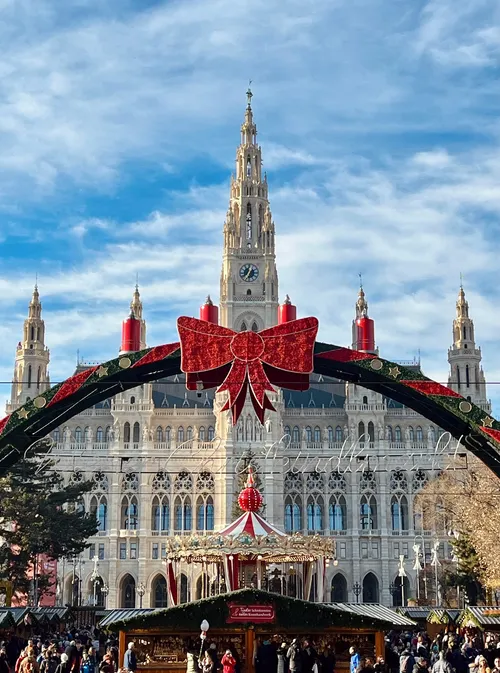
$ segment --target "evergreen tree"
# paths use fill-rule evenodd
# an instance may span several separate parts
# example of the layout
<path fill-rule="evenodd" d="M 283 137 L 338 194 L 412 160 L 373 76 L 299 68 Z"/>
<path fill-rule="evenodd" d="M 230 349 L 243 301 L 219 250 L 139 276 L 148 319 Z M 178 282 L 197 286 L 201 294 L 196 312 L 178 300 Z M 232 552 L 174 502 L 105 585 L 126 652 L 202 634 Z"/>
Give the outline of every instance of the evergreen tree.
<path fill-rule="evenodd" d="M 462 534 L 453 540 L 452 545 L 455 555 L 458 560 L 456 578 L 456 585 L 461 587 L 465 590 L 469 605 L 477 605 L 478 600 L 484 599 L 484 588 L 482 584 L 482 578 L 484 571 L 480 558 L 473 545 L 470 538 L 467 534 Z"/>
<path fill-rule="evenodd" d="M 56 560 L 81 554 L 88 545 L 87 539 L 97 532 L 96 516 L 84 512 L 82 495 L 90 490 L 92 482 L 83 480 L 64 486 L 62 475 L 56 470 L 56 462 L 46 457 L 48 445 L 44 443 L 36 450 L 35 454 L 16 463 L 0 481 L 0 536 L 4 541 L 0 551 L 0 579 L 12 581 L 14 592 L 29 594 L 34 572 L 36 570 L 37 602 L 41 594 L 47 591 L 49 579 L 43 572 L 40 562 L 40 555 L 45 555 L 50 559 Z"/>
<path fill-rule="evenodd" d="M 259 472 L 259 466 L 255 459 L 256 454 L 249 448 L 238 463 L 238 470 L 237 489 L 234 496 L 232 511 L 232 515 L 233 519 L 239 518 L 243 512 L 239 505 L 238 500 L 239 495 L 244 488 L 245 488 L 248 477 L 248 468 L 253 467 L 253 473 L 255 486 L 262 494 L 262 481 Z M 265 502 L 259 511 L 261 515 L 265 510 Z"/>

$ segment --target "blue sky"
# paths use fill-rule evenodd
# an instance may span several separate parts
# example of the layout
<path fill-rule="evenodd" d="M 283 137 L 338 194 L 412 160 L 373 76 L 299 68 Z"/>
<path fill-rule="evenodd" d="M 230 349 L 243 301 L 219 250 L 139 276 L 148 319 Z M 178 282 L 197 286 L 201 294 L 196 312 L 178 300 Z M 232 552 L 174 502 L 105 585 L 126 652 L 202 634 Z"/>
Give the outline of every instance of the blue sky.
<path fill-rule="evenodd" d="M 73 373 L 77 349 L 85 360 L 109 359 L 118 351 L 121 327 L 138 272 L 151 345 L 176 340 L 175 319 L 180 314 L 196 315 L 206 293 L 218 296 L 222 229 L 248 79 L 253 79 L 253 103 L 276 226 L 281 297 L 288 292 L 302 314 L 319 317 L 321 340 L 348 346 L 360 270 L 383 357 L 411 360 L 420 350 L 424 372 L 441 381 L 447 380 L 447 356 L 461 271 L 488 380 L 500 382 L 500 357 L 497 352 L 500 184 L 499 119 L 500 4 L 495 0 L 248 0 L 188 0 L 164 2 L 141 0 L 0 0 L 0 38 L 3 54 L 0 66 L 0 303 L 2 310 L 0 380 L 11 381 L 14 354 L 34 281 L 38 273 L 54 382 Z M 500 386 L 488 389 L 499 412 Z M 8 395 L 9 385 L 0 386 L 0 401 Z"/>

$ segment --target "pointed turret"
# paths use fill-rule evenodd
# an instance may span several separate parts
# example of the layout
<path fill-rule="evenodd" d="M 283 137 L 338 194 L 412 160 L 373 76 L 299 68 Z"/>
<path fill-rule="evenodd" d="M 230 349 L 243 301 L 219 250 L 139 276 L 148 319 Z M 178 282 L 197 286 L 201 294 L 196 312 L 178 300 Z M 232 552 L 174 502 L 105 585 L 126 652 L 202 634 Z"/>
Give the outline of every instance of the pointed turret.
<path fill-rule="evenodd" d="M 35 285 L 28 308 L 28 317 L 24 322 L 22 339 L 18 344 L 16 352 L 14 376 L 12 381 L 11 408 L 14 409 L 48 389 L 50 385 L 48 370 L 50 355 L 49 351 L 45 345 L 45 326 L 42 316 L 42 307 L 37 283 Z"/>
<path fill-rule="evenodd" d="M 355 307 L 356 314 L 352 326 L 352 349 L 375 354 L 377 352 L 375 344 L 375 328 L 374 321 L 368 315 L 368 305 L 360 276 L 360 287 Z"/>
<path fill-rule="evenodd" d="M 475 345 L 474 322 L 469 316 L 469 306 L 464 289 L 461 283 L 459 290 L 456 306 L 456 316 L 453 322 L 453 344 L 448 353 L 448 361 L 450 365 L 449 387 L 467 398 L 488 412 L 491 412 L 491 405 L 487 397 L 485 376 L 481 364 L 482 357 L 480 348 Z"/>
<path fill-rule="evenodd" d="M 146 348 L 146 323 L 143 317 L 143 305 L 140 297 L 139 286 L 136 282 L 135 288 L 130 306 L 131 311 L 136 319 L 139 320 L 141 325 L 140 330 L 140 342 L 138 350 L 142 350 Z"/>

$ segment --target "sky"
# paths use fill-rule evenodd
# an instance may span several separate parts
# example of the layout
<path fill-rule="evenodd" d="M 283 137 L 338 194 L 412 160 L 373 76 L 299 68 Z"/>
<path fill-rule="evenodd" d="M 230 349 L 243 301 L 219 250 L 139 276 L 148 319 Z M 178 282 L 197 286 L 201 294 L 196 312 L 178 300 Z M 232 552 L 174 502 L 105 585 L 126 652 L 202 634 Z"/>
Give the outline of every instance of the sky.
<path fill-rule="evenodd" d="M 121 330 L 138 274 L 150 346 L 177 340 L 175 322 L 178 315 L 196 315 L 207 293 L 218 299 L 223 224 L 249 79 L 276 229 L 280 295 L 290 294 L 300 316 L 316 315 L 320 321 L 320 341 L 350 346 L 351 325 L 361 272 L 381 356 L 395 360 L 421 359 L 424 374 L 446 383 L 448 375 L 447 355 L 461 273 L 495 410 L 500 409 L 500 355 L 497 348 L 500 187 L 500 4 L 493 0 L 176 0 L 0 0 L 0 310 L 0 404 L 9 396 L 15 351 L 36 276 L 42 301 L 53 383 L 72 375 L 77 358 L 95 362 L 117 356 Z"/>

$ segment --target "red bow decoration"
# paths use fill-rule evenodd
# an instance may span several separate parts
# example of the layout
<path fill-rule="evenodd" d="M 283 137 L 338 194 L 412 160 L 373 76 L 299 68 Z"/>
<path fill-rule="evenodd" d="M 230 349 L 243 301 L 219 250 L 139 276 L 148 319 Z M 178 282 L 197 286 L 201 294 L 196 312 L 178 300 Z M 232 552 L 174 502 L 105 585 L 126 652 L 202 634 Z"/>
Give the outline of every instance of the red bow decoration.
<path fill-rule="evenodd" d="M 235 332 L 227 328 L 193 318 L 179 317 L 177 323 L 181 346 L 181 370 L 187 374 L 186 386 L 190 391 L 219 386 L 217 392 L 229 391 L 229 398 L 221 411 L 231 410 L 234 425 L 242 411 L 248 389 L 257 416 L 263 424 L 265 409 L 275 410 L 265 391 L 275 392 L 272 384 L 295 390 L 306 390 L 309 386 L 309 375 L 313 370 L 313 350 L 318 328 L 318 320 L 312 317 L 292 321 L 258 332 Z"/>

